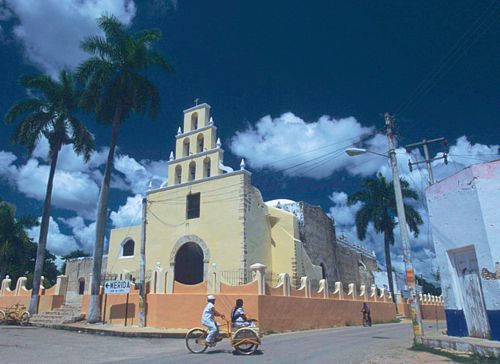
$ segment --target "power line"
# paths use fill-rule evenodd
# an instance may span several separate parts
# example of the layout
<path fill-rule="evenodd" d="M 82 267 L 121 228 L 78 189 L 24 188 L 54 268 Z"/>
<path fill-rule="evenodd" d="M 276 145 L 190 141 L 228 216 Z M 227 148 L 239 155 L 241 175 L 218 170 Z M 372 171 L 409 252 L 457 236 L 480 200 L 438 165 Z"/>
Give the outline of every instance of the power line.
<path fill-rule="evenodd" d="M 455 65 L 480 36 L 485 32 L 496 22 L 498 17 L 495 13 L 500 7 L 500 2 L 492 1 L 485 10 L 476 20 L 473 24 L 457 41 L 450 49 L 448 53 L 441 59 L 436 68 L 423 79 L 409 98 L 396 109 L 396 113 L 400 114 L 412 107 L 417 105 L 420 100 L 432 89 L 440 78 L 455 66 Z M 477 38 L 474 38 L 477 32 Z"/>

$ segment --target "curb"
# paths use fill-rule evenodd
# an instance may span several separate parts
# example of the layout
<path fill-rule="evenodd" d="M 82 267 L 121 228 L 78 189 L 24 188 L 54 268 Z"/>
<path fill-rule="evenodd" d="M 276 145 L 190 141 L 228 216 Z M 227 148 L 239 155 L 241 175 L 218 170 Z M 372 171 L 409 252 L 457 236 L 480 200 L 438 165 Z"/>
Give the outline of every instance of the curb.
<path fill-rule="evenodd" d="M 500 358 L 500 348 L 477 344 L 470 343 L 459 341 L 442 339 L 430 338 L 422 337 L 422 344 L 434 348 L 438 348 L 466 352 L 488 358 Z"/>
<path fill-rule="evenodd" d="M 187 333 L 179 332 L 129 332 L 114 330 L 104 329 L 85 327 L 80 327 L 65 325 L 59 325 L 36 325 L 36 327 L 47 328 L 51 329 L 71 331 L 73 332 L 89 334 L 105 336 L 125 337 L 132 338 L 167 338 L 184 339 Z"/>

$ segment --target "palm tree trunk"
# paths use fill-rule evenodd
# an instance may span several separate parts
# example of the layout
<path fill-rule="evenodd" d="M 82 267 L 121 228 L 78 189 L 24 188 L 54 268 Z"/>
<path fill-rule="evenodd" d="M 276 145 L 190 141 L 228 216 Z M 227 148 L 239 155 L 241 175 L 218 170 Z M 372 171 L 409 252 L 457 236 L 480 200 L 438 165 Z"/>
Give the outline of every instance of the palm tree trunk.
<path fill-rule="evenodd" d="M 91 293 L 87 321 L 90 323 L 95 323 L 101 321 L 100 287 L 102 268 L 102 261 L 104 246 L 104 239 L 106 230 L 108 201 L 111 173 L 113 166 L 114 154 L 120 127 L 122 110 L 120 106 L 116 106 L 112 129 L 112 135 L 111 142 L 105 169 L 104 177 L 99 197 L 98 206 L 96 226 L 96 238 L 93 255 L 93 266 L 91 288 Z"/>
<path fill-rule="evenodd" d="M 392 294 L 392 298 L 394 303 L 396 302 L 396 292 L 394 292 L 394 287 L 392 269 L 392 265 L 390 253 L 390 232 L 386 231 L 384 231 L 384 238 L 385 258 L 386 266 L 388 277 L 388 279 L 389 289 Z"/>
<path fill-rule="evenodd" d="M 53 179 L 54 179 L 60 145 L 57 145 L 51 152 L 51 163 L 47 186 L 41 222 L 40 228 L 39 239 L 37 249 L 33 281 L 32 293 L 29 307 L 29 311 L 32 315 L 38 312 L 39 292 L 41 283 L 41 277 L 43 273 L 43 267 L 45 260 L 45 256 L 50 217 L 51 200 L 53 187 Z"/>

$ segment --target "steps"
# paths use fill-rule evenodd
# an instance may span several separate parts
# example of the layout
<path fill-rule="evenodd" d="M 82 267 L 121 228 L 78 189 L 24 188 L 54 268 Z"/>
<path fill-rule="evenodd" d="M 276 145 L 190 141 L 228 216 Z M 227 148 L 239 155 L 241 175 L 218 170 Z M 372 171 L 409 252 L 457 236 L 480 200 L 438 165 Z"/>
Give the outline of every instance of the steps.
<path fill-rule="evenodd" d="M 67 303 L 60 307 L 49 312 L 46 312 L 34 315 L 30 320 L 30 322 L 33 326 L 44 327 L 50 327 L 66 323 L 70 323 L 80 321 L 84 319 L 85 315 L 81 313 L 81 304 L 70 302 L 72 303 Z"/>

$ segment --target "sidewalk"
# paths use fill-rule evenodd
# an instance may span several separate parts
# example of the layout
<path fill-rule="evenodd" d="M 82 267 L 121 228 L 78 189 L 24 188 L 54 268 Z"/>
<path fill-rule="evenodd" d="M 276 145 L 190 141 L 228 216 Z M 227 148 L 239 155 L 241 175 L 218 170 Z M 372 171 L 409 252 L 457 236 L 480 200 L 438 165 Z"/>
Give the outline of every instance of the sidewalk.
<path fill-rule="evenodd" d="M 166 329 L 147 327 L 142 328 L 137 326 L 129 326 L 125 327 L 122 325 L 98 324 L 90 324 L 84 321 L 80 321 L 80 322 L 51 326 L 53 328 L 84 333 L 96 334 L 113 336 L 126 337 L 160 338 L 184 338 L 188 330 L 184 329 Z"/>
<path fill-rule="evenodd" d="M 500 358 L 500 342 L 491 340 L 468 337 L 463 337 L 447 336 L 441 332 L 446 329 L 446 325 L 440 326 L 441 330 L 438 332 L 434 329 L 425 329 L 427 322 L 424 322 L 424 331 L 423 344 L 430 347 L 470 353 L 489 358 Z"/>

